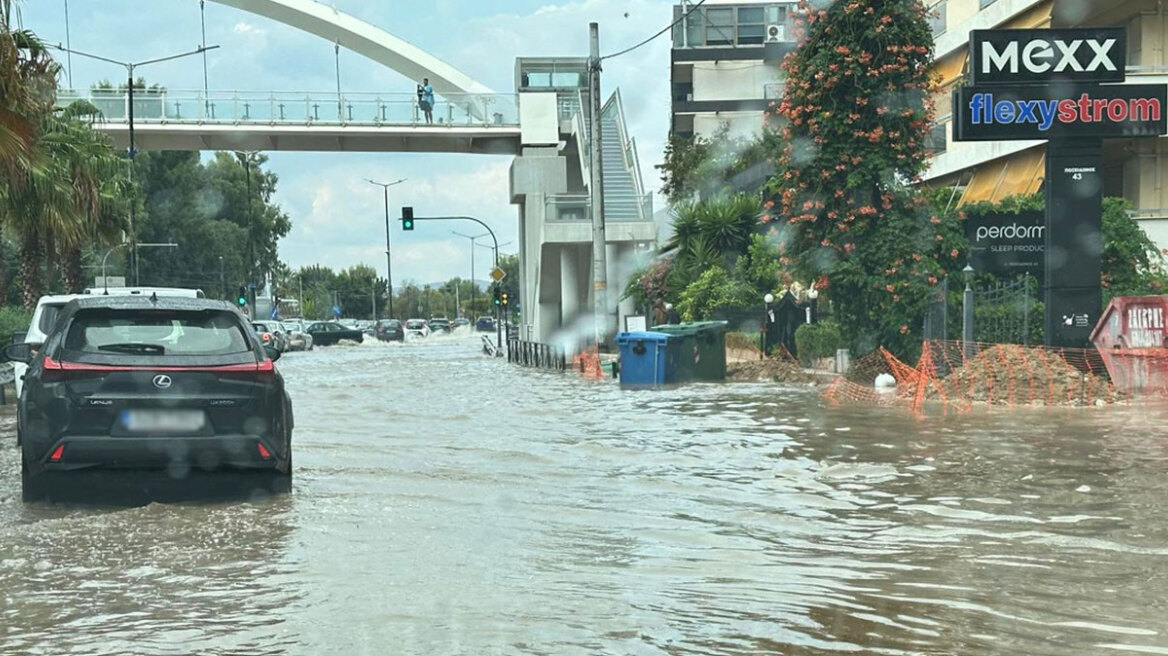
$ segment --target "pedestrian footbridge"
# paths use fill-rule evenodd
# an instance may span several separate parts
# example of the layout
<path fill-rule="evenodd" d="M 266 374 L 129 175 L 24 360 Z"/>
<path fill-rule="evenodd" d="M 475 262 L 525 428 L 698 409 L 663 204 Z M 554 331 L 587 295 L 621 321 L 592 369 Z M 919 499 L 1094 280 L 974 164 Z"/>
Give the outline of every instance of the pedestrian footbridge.
<path fill-rule="evenodd" d="M 518 155 L 521 143 L 518 94 L 474 93 L 452 93 L 438 99 L 429 124 L 412 94 L 334 93 L 283 92 L 279 93 L 178 91 L 137 89 L 133 98 L 133 118 L 136 148 L 140 150 L 237 150 L 363 152 L 428 152 Z M 93 125 L 111 136 L 120 148 L 129 146 L 130 97 L 125 91 L 96 89 L 87 91 L 60 90 L 57 103 L 64 105 L 84 99 L 99 109 Z"/>
<path fill-rule="evenodd" d="M 134 90 L 132 100 L 125 89 L 59 90 L 58 103 L 64 106 L 85 99 L 97 108 L 92 124 L 122 148 L 129 147 L 131 124 L 136 150 L 221 150 L 468 153 L 512 156 L 509 195 L 517 207 L 520 238 L 521 340 L 550 343 L 559 335 L 576 332 L 593 306 L 592 204 L 590 145 L 595 138 L 601 145 L 602 214 L 606 223 L 607 292 L 604 304 L 610 327 L 618 326 L 634 308 L 618 296 L 639 261 L 657 242 L 650 194 L 644 190 L 635 144 L 629 132 L 619 90 L 602 105 L 599 136 L 589 129 L 588 61 L 583 58 L 519 58 L 515 65 L 515 93 L 498 93 L 417 47 L 331 7 L 309 0 L 213 0 L 311 33 L 378 62 L 412 80 L 430 78 L 437 100 L 429 121 L 420 110 L 415 93 L 188 91 L 159 87 Z"/>

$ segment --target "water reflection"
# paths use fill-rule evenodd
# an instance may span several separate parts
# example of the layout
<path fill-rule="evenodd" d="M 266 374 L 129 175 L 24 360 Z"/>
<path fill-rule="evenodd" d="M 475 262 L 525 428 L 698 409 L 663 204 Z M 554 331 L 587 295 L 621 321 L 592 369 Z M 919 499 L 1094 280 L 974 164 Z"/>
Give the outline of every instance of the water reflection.
<path fill-rule="evenodd" d="M 0 652 L 122 652 L 490 654 L 679 654 L 976 653 L 981 654 L 1168 653 L 1165 506 L 1163 409 L 987 412 L 918 419 L 892 410 L 821 408 L 813 391 L 757 385 L 698 385 L 666 393 L 623 393 L 612 384 L 523 370 L 478 355 L 474 337 L 388 345 L 374 344 L 293 354 L 281 362 L 297 407 L 297 483 L 293 496 L 254 502 L 163 505 L 127 510 L 25 508 L 18 502 L 12 441 L 0 438 L 0 599 L 4 599 Z"/>

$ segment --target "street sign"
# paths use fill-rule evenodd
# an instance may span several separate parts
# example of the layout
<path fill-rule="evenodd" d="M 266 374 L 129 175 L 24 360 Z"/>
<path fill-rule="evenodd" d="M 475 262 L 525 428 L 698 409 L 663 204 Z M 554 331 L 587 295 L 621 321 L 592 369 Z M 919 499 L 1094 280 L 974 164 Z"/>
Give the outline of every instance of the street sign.
<path fill-rule="evenodd" d="M 340 306 L 333 306 L 332 310 L 334 317 L 340 317 L 342 313 L 342 310 Z"/>
<path fill-rule="evenodd" d="M 490 277 L 496 282 L 501 282 L 506 276 L 506 272 L 500 268 L 496 267 L 490 271 Z"/>

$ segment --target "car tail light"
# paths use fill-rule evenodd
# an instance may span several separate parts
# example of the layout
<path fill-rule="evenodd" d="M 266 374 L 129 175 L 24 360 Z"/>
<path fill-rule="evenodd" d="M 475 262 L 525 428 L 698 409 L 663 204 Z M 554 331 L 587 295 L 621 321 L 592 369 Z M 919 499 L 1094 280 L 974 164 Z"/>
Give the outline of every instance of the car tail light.
<path fill-rule="evenodd" d="M 262 459 L 267 460 L 271 460 L 272 456 L 269 450 L 261 443 L 257 442 L 257 449 L 259 454 Z"/>
<path fill-rule="evenodd" d="M 75 380 L 100 377 L 111 370 L 122 369 L 118 367 L 101 367 L 84 365 L 76 363 L 57 361 L 47 356 L 42 360 L 42 371 L 41 380 L 46 383 L 59 382 L 65 380 Z"/>
<path fill-rule="evenodd" d="M 65 444 L 60 444 L 53 450 L 49 457 L 49 461 L 55 463 L 61 461 L 65 447 Z"/>

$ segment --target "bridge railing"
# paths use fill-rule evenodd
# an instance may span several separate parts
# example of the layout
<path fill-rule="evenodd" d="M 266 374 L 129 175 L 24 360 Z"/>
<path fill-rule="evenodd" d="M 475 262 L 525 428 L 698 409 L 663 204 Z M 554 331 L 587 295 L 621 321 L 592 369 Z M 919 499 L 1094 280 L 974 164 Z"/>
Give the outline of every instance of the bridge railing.
<path fill-rule="evenodd" d="M 566 351 L 558 346 L 542 343 L 510 339 L 508 343 L 508 360 L 513 363 L 528 367 L 562 371 L 566 370 L 569 362 Z"/>
<path fill-rule="evenodd" d="M 190 91 L 168 90 L 134 90 L 134 123 L 212 123 L 239 124 L 418 125 L 426 122 L 415 93 L 347 93 L 339 96 L 335 93 L 286 92 Z M 488 126 L 515 127 L 519 125 L 518 94 L 449 94 L 436 100 L 432 113 L 434 125 L 455 126 Z M 103 120 L 110 122 L 126 122 L 128 115 L 128 93 L 116 90 L 59 90 L 57 97 L 58 106 L 66 106 L 77 100 L 85 100 L 97 107 Z"/>

